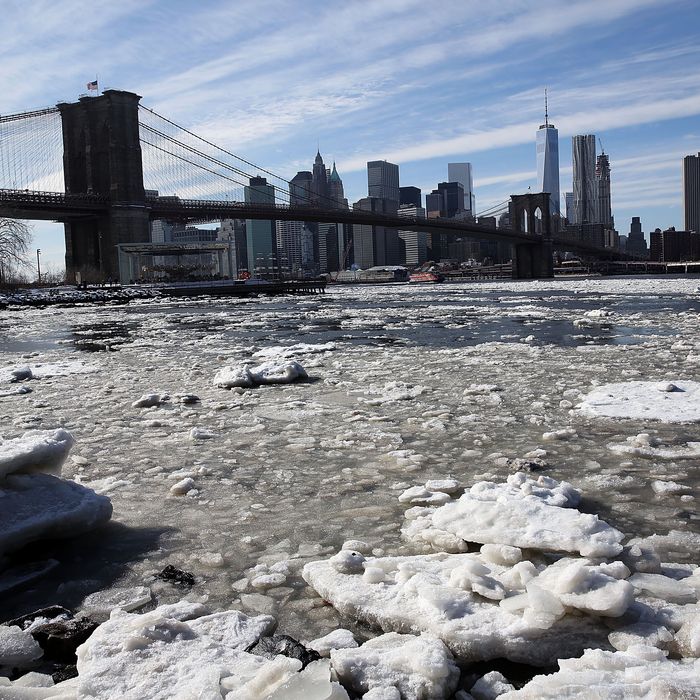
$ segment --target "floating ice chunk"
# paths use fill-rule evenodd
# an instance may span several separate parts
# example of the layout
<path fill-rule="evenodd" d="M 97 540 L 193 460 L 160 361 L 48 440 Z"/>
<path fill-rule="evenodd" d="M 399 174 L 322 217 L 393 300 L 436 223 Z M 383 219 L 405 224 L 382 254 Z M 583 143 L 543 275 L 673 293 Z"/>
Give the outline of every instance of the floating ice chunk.
<path fill-rule="evenodd" d="M 677 580 L 661 574 L 647 573 L 635 573 L 629 578 L 629 582 L 639 592 L 652 597 L 657 598 L 673 603 L 685 604 L 698 602 L 698 592 L 691 586 L 684 582 L 684 580 Z"/>
<path fill-rule="evenodd" d="M 319 660 L 311 663 L 299 672 L 288 672 L 287 678 L 269 693 L 259 694 L 259 685 L 251 684 L 253 694 L 247 694 L 245 688 L 241 690 L 241 695 L 234 693 L 234 698 L 240 697 L 244 700 L 256 700 L 261 697 L 267 700 L 349 700 L 348 694 L 340 684 L 331 680 L 330 666 L 328 660 Z"/>
<path fill-rule="evenodd" d="M 183 602 L 169 606 L 163 606 L 141 615 L 116 610 L 78 650 L 78 696 L 96 698 L 148 698 L 152 700 L 168 700 L 175 697 L 221 697 L 224 690 L 236 690 L 234 697 L 246 698 L 261 697 L 252 694 L 254 684 L 271 689 L 289 677 L 288 673 L 278 674 L 277 682 L 270 686 L 265 683 L 272 661 L 243 651 L 274 628 L 275 620 L 268 616 L 249 617 L 235 610 L 203 616 L 203 607 Z M 298 660 L 281 657 L 290 674 L 298 671 L 301 665 Z"/>
<path fill-rule="evenodd" d="M 521 473 L 509 476 L 505 485 L 492 482 L 479 482 L 457 500 L 432 511 L 427 511 L 411 521 L 403 532 L 408 539 L 430 544 L 437 549 L 446 539 L 452 552 L 456 543 L 442 533 L 454 536 L 465 542 L 476 542 L 484 544 L 500 544 L 536 549 L 578 552 L 585 556 L 613 557 L 623 549 L 620 543 L 624 535 L 595 516 L 564 507 L 578 502 L 580 495 L 570 484 L 543 477 L 534 480 Z"/>
<path fill-rule="evenodd" d="M 652 646 L 663 649 L 667 649 L 669 644 L 674 638 L 672 632 L 665 626 L 651 623 L 639 622 L 627 626 L 610 633 L 608 638 L 612 646 L 619 651 L 624 651 L 633 646 L 641 644 Z"/>
<path fill-rule="evenodd" d="M 286 576 L 281 573 L 271 573 L 254 577 L 251 581 L 251 585 L 255 588 L 261 590 L 265 590 L 281 586 L 286 582 Z"/>
<path fill-rule="evenodd" d="M 542 439 L 547 441 L 556 440 L 569 440 L 574 438 L 578 436 L 576 430 L 573 428 L 562 428 L 564 429 L 553 430 L 555 431 L 546 432 L 542 434 Z"/>
<path fill-rule="evenodd" d="M 673 644 L 676 652 L 683 657 L 692 658 L 696 658 L 700 657 L 700 612 L 696 612 L 681 625 L 680 629 L 676 632 Z"/>
<path fill-rule="evenodd" d="M 438 479 L 428 480 L 425 484 L 425 488 L 434 492 L 442 492 L 450 495 L 454 495 L 461 490 L 461 485 L 456 479 Z"/>
<path fill-rule="evenodd" d="M 370 405 L 378 405 L 400 401 L 406 401 L 411 400 L 419 396 L 428 391 L 428 387 L 408 384 L 404 382 L 392 381 L 380 386 L 378 385 L 371 385 L 364 388 L 364 394 L 376 395 L 376 398 L 365 398 L 364 401 Z"/>
<path fill-rule="evenodd" d="M 190 394 L 187 393 L 183 394 L 175 394 L 175 401 L 180 404 L 189 405 L 197 403 L 201 401 L 199 396 L 195 394 Z"/>
<path fill-rule="evenodd" d="M 9 372 L 11 379 L 11 381 L 15 382 L 27 380 L 33 378 L 33 374 L 31 368 L 28 366 L 13 368 Z"/>
<path fill-rule="evenodd" d="M 655 480 L 651 482 L 652 489 L 656 495 L 663 495 L 686 492 L 690 490 L 689 486 L 672 481 Z"/>
<path fill-rule="evenodd" d="M 498 564 L 512 566 L 516 564 L 522 560 L 522 552 L 519 548 L 506 545 L 489 544 L 485 544 L 480 548 L 480 552 L 484 560 Z"/>
<path fill-rule="evenodd" d="M 280 358 L 292 358 L 302 354 L 311 354 L 329 352 L 336 350 L 337 346 L 334 342 L 328 342 L 320 344 L 312 344 L 300 343 L 289 346 L 274 346 L 262 349 L 254 353 L 252 357 L 259 358 L 267 358 L 271 359 Z"/>
<path fill-rule="evenodd" d="M 0 437 L 0 478 L 11 473 L 21 473 L 44 472 L 60 475 L 62 466 L 75 442 L 71 434 L 62 428 L 54 431 L 28 432 L 21 437 L 3 441 Z"/>
<path fill-rule="evenodd" d="M 159 406 L 171 398 L 167 395 L 163 395 L 156 393 L 149 394 L 145 394 L 131 404 L 132 408 L 146 408 Z"/>
<path fill-rule="evenodd" d="M 493 671 L 483 676 L 477 680 L 470 690 L 470 694 L 474 700 L 493 700 L 505 693 L 515 689 L 501 673 L 497 671 Z"/>
<path fill-rule="evenodd" d="M 626 439 L 626 443 L 618 444 L 612 443 L 607 445 L 608 449 L 616 453 L 650 457 L 656 459 L 687 459 L 700 457 L 700 442 L 690 442 L 680 445 L 664 445 L 661 440 L 646 433 L 641 433 Z"/>
<path fill-rule="evenodd" d="M 191 490 L 195 489 L 195 484 L 194 480 L 190 477 L 186 477 L 180 481 L 170 487 L 170 494 L 179 496 L 187 494 Z"/>
<path fill-rule="evenodd" d="M 0 625 L 0 670 L 3 667 L 24 667 L 43 655 L 43 651 L 39 645 L 34 639 L 30 633 L 15 626 L 4 626 Z"/>
<path fill-rule="evenodd" d="M 661 569 L 661 564 L 659 556 L 652 547 L 640 541 L 631 540 L 624 548 L 620 558 L 633 572 L 654 573 L 660 573 Z"/>
<path fill-rule="evenodd" d="M 471 384 L 463 390 L 463 394 L 468 396 L 471 395 L 483 395 L 496 392 L 500 392 L 502 389 L 498 385 L 480 384 Z"/>
<path fill-rule="evenodd" d="M 329 657 L 332 649 L 356 648 L 358 644 L 350 630 L 339 628 L 322 637 L 313 640 L 304 646 L 316 651 L 323 657 Z"/>
<path fill-rule="evenodd" d="M 585 312 L 584 315 L 589 318 L 608 318 L 613 316 L 613 312 L 605 309 L 596 309 Z"/>
<path fill-rule="evenodd" d="M 500 696 L 500 700 L 560 700 L 564 698 L 663 698 L 688 698 L 700 696 L 700 659 L 674 661 L 666 659 L 663 651 L 649 646 L 632 646 L 625 652 L 612 652 L 587 648 L 579 659 L 559 659 L 560 670 L 554 674 L 537 676 L 519 690 L 506 693 Z"/>
<path fill-rule="evenodd" d="M 249 369 L 246 367 L 224 367 L 215 374 L 214 381 L 215 386 L 228 389 L 236 387 L 249 388 L 254 386 L 254 381 Z"/>
<path fill-rule="evenodd" d="M 400 697 L 405 700 L 441 700 L 454 692 L 459 678 L 459 671 L 450 652 L 440 640 L 425 634 L 418 636 L 388 633 L 367 641 L 360 647 L 331 650 L 331 666 L 344 686 L 358 693 L 364 694 L 373 689 L 393 686 L 399 690 Z"/>
<path fill-rule="evenodd" d="M 112 513 L 112 505 L 108 497 L 97 494 L 82 485 L 48 474 L 13 474 L 6 476 L 0 488 L 0 553 L 17 549 L 30 542 L 46 539 L 69 537 L 91 531 L 109 520 Z"/>
<path fill-rule="evenodd" d="M 661 382 L 656 385 L 656 390 L 663 392 L 667 392 L 678 391 L 679 387 L 676 384 L 668 382 Z"/>
<path fill-rule="evenodd" d="M 557 596 L 541 589 L 547 604 L 537 606 L 536 593 L 524 595 L 521 603 L 511 608 L 507 603 L 515 599 L 515 584 L 524 592 L 526 581 L 539 573 L 531 562 L 521 562 L 510 568 L 485 562 L 478 554 L 435 554 L 407 557 L 368 558 L 365 566 L 381 568 L 386 573 L 383 585 L 368 583 L 360 573 L 341 573 L 328 561 L 311 562 L 304 567 L 303 578 L 342 614 L 352 619 L 379 627 L 386 632 L 416 633 L 427 632 L 441 639 L 461 661 L 470 662 L 503 657 L 516 661 L 547 666 L 556 658 L 579 654 L 585 646 L 606 644 L 609 631 L 594 618 L 567 615 Z M 510 597 L 499 602 L 472 590 L 454 587 L 453 571 L 469 566 L 470 562 L 488 569 L 490 578 L 499 581 Z M 526 564 L 532 570 L 529 577 L 522 569 Z M 545 623 L 542 616 L 549 614 Z"/>
<path fill-rule="evenodd" d="M 655 557 L 667 561 L 675 561 L 685 558 L 695 558 L 700 547 L 700 534 L 686 531 L 673 530 L 664 535 L 657 534 L 644 538 L 636 538 L 629 541 L 628 545 L 632 546 L 636 545 L 648 552 L 653 552 Z M 648 571 L 653 574 L 657 571 Z"/>
<path fill-rule="evenodd" d="M 588 394 L 577 408 L 582 414 L 593 417 L 603 417 L 645 420 L 655 420 L 668 423 L 700 422 L 700 382 L 684 381 L 674 381 L 675 390 L 659 392 L 657 383 L 648 381 L 633 381 L 621 383 L 615 383 L 599 386 Z"/>
<path fill-rule="evenodd" d="M 339 572 L 347 574 L 360 573 L 364 572 L 364 566 L 365 558 L 361 553 L 351 550 L 347 550 L 343 549 L 335 555 L 329 560 L 334 568 Z"/>
<path fill-rule="evenodd" d="M 271 361 L 249 369 L 253 379 L 256 384 L 287 384 L 299 379 L 306 379 L 308 376 L 304 368 L 296 361 L 277 362 Z"/>
<path fill-rule="evenodd" d="M 194 441 L 201 440 L 213 439 L 217 437 L 216 433 L 213 432 L 204 428 L 197 427 L 193 427 L 189 432 L 189 439 Z"/>
<path fill-rule="evenodd" d="M 546 568 L 534 581 L 538 586 L 552 592 L 559 600 L 565 606 L 595 615 L 610 617 L 620 617 L 633 601 L 634 587 L 623 578 L 631 572 L 619 562 L 620 566 L 611 568 L 604 565 L 592 565 L 589 561 L 564 558 Z"/>
<path fill-rule="evenodd" d="M 152 594 L 148 587 L 141 586 L 134 588 L 114 588 L 96 592 L 87 596 L 82 605 L 82 610 L 91 615 L 106 616 L 114 610 L 121 610 L 129 612 L 143 607 L 152 601 Z"/>
<path fill-rule="evenodd" d="M 407 503 L 415 505 L 441 505 L 452 500 L 450 496 L 446 493 L 441 491 L 434 492 L 423 486 L 415 486 L 405 490 L 399 497 L 399 502 L 403 503 Z"/>
<path fill-rule="evenodd" d="M 355 550 L 361 554 L 366 556 L 370 555 L 372 551 L 372 547 L 367 543 L 363 541 L 359 540 L 348 540 L 343 543 L 341 549 L 346 550 Z"/>

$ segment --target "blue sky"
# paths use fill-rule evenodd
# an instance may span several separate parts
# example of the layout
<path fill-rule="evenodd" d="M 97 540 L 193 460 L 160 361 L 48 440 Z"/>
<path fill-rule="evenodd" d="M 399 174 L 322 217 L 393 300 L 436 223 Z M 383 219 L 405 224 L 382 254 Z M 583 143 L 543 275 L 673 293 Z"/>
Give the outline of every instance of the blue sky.
<path fill-rule="evenodd" d="M 11 113 L 74 99 L 97 74 L 102 85 L 141 93 L 144 104 L 245 157 L 291 178 L 298 169 L 310 169 L 318 143 L 327 164 L 335 160 L 350 202 L 366 195 L 366 160 L 386 159 L 400 164 L 401 183 L 429 191 L 447 177 L 447 161 L 472 161 L 478 212 L 536 184 L 535 132 L 542 119 L 544 86 L 549 89 L 550 119 L 559 129 L 562 193 L 571 188 L 571 134 L 596 133 L 611 160 L 613 210 L 618 230 L 627 233 L 631 216 L 641 216 L 644 230 L 681 225 L 681 156 L 700 151 L 700 9 L 697 0 L 552 0 L 545 3 L 523 0 L 425 2 L 421 0 L 199 0 L 92 0 L 4 0 L 0 49 L 0 113 Z M 35 223 L 35 247 L 41 247 L 44 261 L 63 266 L 62 226 Z"/>

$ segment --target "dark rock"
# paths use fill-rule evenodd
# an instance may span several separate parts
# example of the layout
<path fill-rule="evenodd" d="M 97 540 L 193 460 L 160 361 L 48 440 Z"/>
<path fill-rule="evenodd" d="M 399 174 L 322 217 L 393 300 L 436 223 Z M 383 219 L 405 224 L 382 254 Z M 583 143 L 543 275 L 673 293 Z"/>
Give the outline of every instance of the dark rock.
<path fill-rule="evenodd" d="M 59 605 L 54 605 L 39 609 L 33 612 L 7 621 L 3 624 L 10 626 L 17 626 L 24 629 L 36 620 L 42 618 L 49 620 L 53 620 L 58 617 L 62 617 L 65 619 L 69 619 L 73 618 L 73 613 L 68 609 Z"/>
<path fill-rule="evenodd" d="M 193 574 L 177 568 L 172 565 L 167 565 L 161 572 L 155 575 L 156 578 L 179 585 L 187 586 L 191 586 L 195 584 L 195 578 Z"/>
<path fill-rule="evenodd" d="M 250 646 L 247 650 L 251 653 L 270 659 L 272 659 L 279 655 L 283 655 L 292 658 L 299 659 L 302 663 L 302 669 L 312 662 L 320 659 L 322 657 L 314 650 L 308 649 L 295 639 L 287 635 L 274 635 L 267 637 L 261 637 L 258 642 Z"/>
<path fill-rule="evenodd" d="M 508 465 L 512 473 L 515 473 L 520 471 L 525 472 L 534 472 L 544 470 L 549 466 L 548 463 L 543 460 L 538 458 L 532 459 L 517 458 L 508 460 Z"/>
<path fill-rule="evenodd" d="M 76 659 L 75 649 L 87 640 L 98 626 L 97 622 L 87 617 L 83 617 L 40 625 L 30 633 L 43 649 L 45 658 L 66 663 L 74 663 Z"/>
<path fill-rule="evenodd" d="M 57 684 L 61 682 L 78 676 L 77 668 L 75 664 L 68 664 L 58 669 L 52 673 L 52 678 L 55 684 Z"/>

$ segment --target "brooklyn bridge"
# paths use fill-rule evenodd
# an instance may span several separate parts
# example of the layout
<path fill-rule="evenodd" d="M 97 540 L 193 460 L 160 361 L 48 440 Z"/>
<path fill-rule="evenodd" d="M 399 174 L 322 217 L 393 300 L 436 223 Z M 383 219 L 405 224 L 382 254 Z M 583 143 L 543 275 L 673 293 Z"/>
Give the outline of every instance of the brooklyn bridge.
<path fill-rule="evenodd" d="M 552 255 L 554 250 L 574 250 L 592 257 L 615 259 L 620 253 L 566 237 L 559 233 L 556 218 L 550 216 L 549 193 L 512 194 L 507 205 L 511 227 L 499 228 L 468 220 L 406 217 L 327 205 L 289 205 L 290 182 L 277 174 L 203 138 L 139 103 L 142 97 L 130 92 L 110 89 L 97 96 L 84 96 L 75 102 L 64 102 L 50 108 L 0 116 L 0 217 L 63 222 L 65 230 L 67 279 L 89 270 L 98 270 L 103 277 L 117 278 L 119 273 L 118 245 L 150 242 L 150 221 L 157 220 L 204 223 L 231 219 L 314 222 L 374 226 L 503 242 L 512 245 L 513 276 L 521 279 L 553 276 Z M 241 192 L 248 180 L 262 173 L 274 182 L 275 203 L 263 204 L 242 201 Z"/>

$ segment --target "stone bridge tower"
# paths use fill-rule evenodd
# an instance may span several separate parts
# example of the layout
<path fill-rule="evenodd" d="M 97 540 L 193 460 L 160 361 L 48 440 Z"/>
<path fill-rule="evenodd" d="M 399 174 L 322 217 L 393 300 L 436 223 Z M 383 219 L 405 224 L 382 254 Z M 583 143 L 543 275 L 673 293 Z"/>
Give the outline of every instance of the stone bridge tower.
<path fill-rule="evenodd" d="M 550 211 L 550 196 L 548 192 L 517 195 L 512 195 L 509 206 L 509 212 L 511 228 L 517 231 L 541 236 L 541 242 L 533 243 L 518 243 L 513 245 L 513 278 L 524 279 L 553 277 L 552 218 Z"/>
<path fill-rule="evenodd" d="M 140 96 L 133 93 L 116 90 L 107 90 L 97 97 L 83 97 L 74 103 L 61 103 L 57 105 L 61 115 L 64 151 L 63 161 L 66 193 L 103 195 L 109 199 L 109 208 L 99 217 L 73 218 L 65 222 L 67 280 L 74 280 L 77 272 L 84 282 L 118 278 L 118 243 L 147 242 L 150 238 L 148 210 L 146 211 L 139 129 L 138 107 Z"/>

